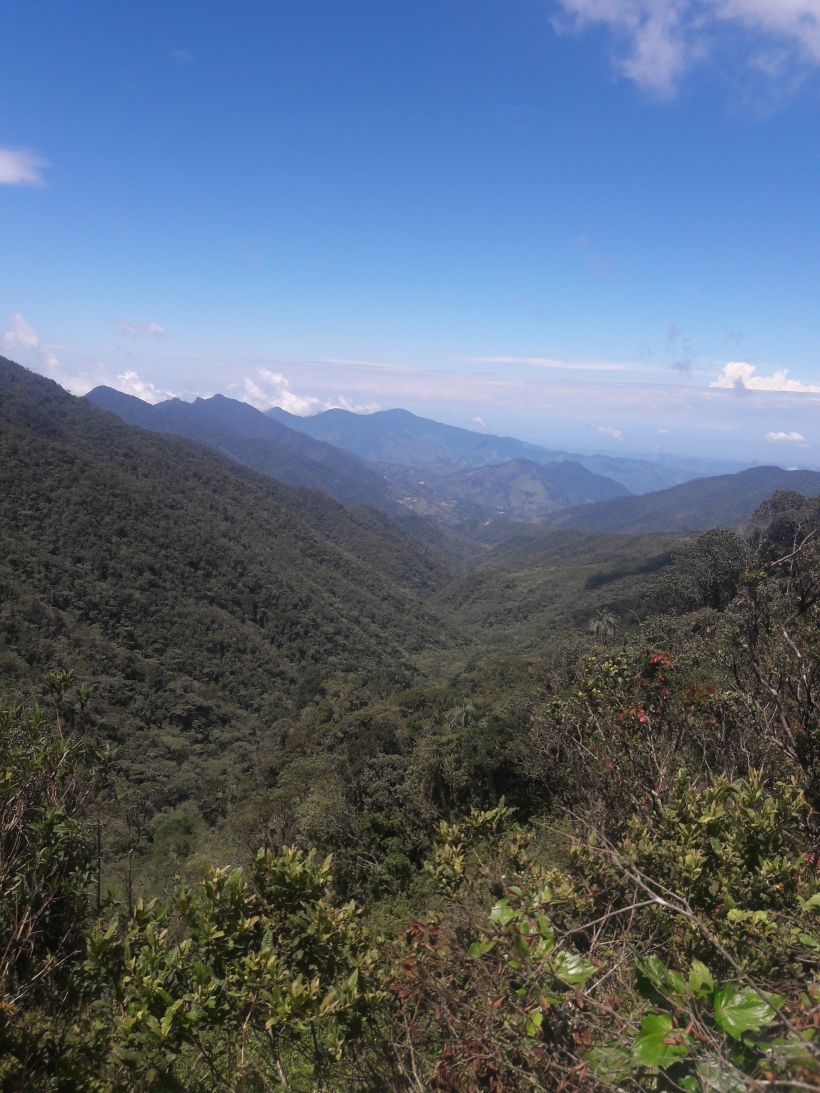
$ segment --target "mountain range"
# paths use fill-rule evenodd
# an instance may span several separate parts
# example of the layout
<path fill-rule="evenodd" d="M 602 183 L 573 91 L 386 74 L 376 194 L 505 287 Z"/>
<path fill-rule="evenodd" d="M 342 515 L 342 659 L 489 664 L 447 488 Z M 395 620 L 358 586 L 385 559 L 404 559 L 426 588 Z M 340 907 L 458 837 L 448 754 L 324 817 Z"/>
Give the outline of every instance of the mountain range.
<path fill-rule="evenodd" d="M 349 453 L 283 425 L 246 404 L 218 395 L 188 403 L 176 398 L 155 405 L 102 385 L 85 396 L 96 405 L 115 414 L 129 424 L 153 431 L 178 435 L 206 444 L 227 456 L 290 485 L 320 489 L 347 505 L 371 504 L 390 512 L 400 511 L 389 495 L 383 477 Z"/>
<path fill-rule="evenodd" d="M 777 490 L 792 490 L 809 497 L 820 495 L 820 472 L 808 470 L 787 470 L 774 466 L 759 466 L 733 474 L 699 478 L 672 488 L 639 496 L 622 497 L 569 508 L 548 518 L 544 523 L 551 528 L 578 528 L 592 531 L 626 533 L 651 533 L 663 531 L 695 532 L 718 526 L 729 527 L 746 520 L 760 503 Z"/>
<path fill-rule="evenodd" d="M 278 409 L 265 414 L 248 405 L 220 395 L 187 403 L 176 398 L 154 405 L 106 387 L 96 388 L 86 397 L 96 405 L 145 430 L 180 435 L 205 444 L 231 459 L 289 485 L 316 488 L 346 505 L 369 505 L 402 520 L 425 538 L 418 517 L 476 538 L 476 528 L 497 522 L 529 523 L 547 528 L 580 527 L 604 531 L 695 531 L 723 522 L 733 523 L 749 514 L 768 492 L 781 487 L 796 473 L 806 478 L 806 492 L 815 492 L 816 472 L 786 472 L 778 468 L 754 468 L 733 474 L 697 478 L 663 489 L 633 495 L 622 481 L 590 469 L 590 465 L 607 470 L 616 462 L 625 479 L 645 485 L 653 478 L 688 475 L 690 471 L 663 469 L 644 461 L 594 456 L 574 458 L 511 438 L 488 436 L 427 420 L 398 409 L 360 416 L 343 410 L 327 411 L 312 418 L 298 418 Z"/>
<path fill-rule="evenodd" d="M 196 440 L 245 465 L 292 485 L 319 488 L 346 505 L 373 505 L 392 515 L 415 513 L 453 526 L 470 519 L 528 520 L 543 517 L 557 509 L 629 493 L 619 482 L 591 472 L 575 461 L 558 461 L 545 464 L 518 458 L 463 470 L 457 462 L 432 465 L 437 450 L 428 452 L 422 469 L 366 461 L 350 452 L 296 430 L 246 404 L 218 395 L 188 403 L 175 398 L 153 405 L 105 386 L 89 392 L 87 399 L 133 425 L 156 432 L 170 433 Z M 485 454 L 499 454 L 497 446 Z"/>
<path fill-rule="evenodd" d="M 667 488 L 697 477 L 736 472 L 750 465 L 739 462 L 698 458 L 677 458 L 668 456 L 634 457 L 573 453 L 544 447 L 509 437 L 494 436 L 421 418 L 403 409 L 392 409 L 365 415 L 335 408 L 309 417 L 299 417 L 274 406 L 266 414 L 281 423 L 373 462 L 442 471 L 496 464 L 518 459 L 544 464 L 567 460 L 578 463 L 594 474 L 609 477 L 626 487 L 628 492 L 639 494 Z"/>
<path fill-rule="evenodd" d="M 432 471 L 430 488 L 437 499 L 448 481 L 454 511 L 478 513 L 469 519 L 427 520 L 394 498 L 401 483 L 355 457 L 226 398 L 153 407 L 114 392 L 92 393 L 110 411 L 0 357 L 0 684 L 8 691 L 36 684 L 50 669 L 67 668 L 94 684 L 95 731 L 114 748 L 114 771 L 128 800 L 142 803 L 158 848 L 166 832 L 217 821 L 229 811 L 231 787 L 250 777 L 265 779 L 259 755 L 286 755 L 293 786 L 322 785 L 330 758 L 342 745 L 363 756 L 376 738 L 389 750 L 394 727 L 379 706 L 383 695 L 400 693 L 411 710 L 419 686 L 454 678 L 491 656 L 501 657 L 499 672 L 527 672 L 526 658 L 542 656 L 557 632 L 570 642 L 583 642 L 591 618 L 612 617 L 624 634 L 647 614 L 654 577 L 698 528 L 741 521 L 776 488 L 820 494 L 820 474 L 761 468 L 698 480 L 638 497 L 571 460 L 545 464 L 518 456 L 499 463 Z M 339 695 L 355 724 L 343 739 L 323 695 Z M 310 486 L 291 484 L 247 465 L 253 457 L 289 476 L 308 478 Z M 590 484 L 607 493 L 594 503 L 558 508 L 555 498 L 589 497 Z M 425 713 L 412 726 L 433 748 L 440 746 Z M 341 484 L 365 504 L 344 505 L 328 494 Z M 124 820 L 112 860 L 130 861 Z M 483 518 L 513 500 L 515 519 Z M 303 716 L 314 724 L 312 751 L 306 755 Z"/>

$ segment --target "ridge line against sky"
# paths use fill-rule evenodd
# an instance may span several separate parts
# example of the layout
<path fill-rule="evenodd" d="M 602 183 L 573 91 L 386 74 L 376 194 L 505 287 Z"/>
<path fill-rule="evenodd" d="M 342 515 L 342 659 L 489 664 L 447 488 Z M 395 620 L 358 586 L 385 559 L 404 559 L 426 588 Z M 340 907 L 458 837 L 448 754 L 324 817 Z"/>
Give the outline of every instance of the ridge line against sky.
<path fill-rule="evenodd" d="M 820 286 L 820 0 L 540 0 L 419 3 L 406 10 L 358 0 L 348 5 L 239 2 L 228 12 L 214 0 L 199 4 L 82 0 L 72 6 L 11 0 L 0 50 L 0 315 L 8 315 L 0 351 L 82 393 L 102 381 L 150 400 L 222 392 L 264 409 L 275 404 L 301 415 L 336 405 L 363 413 L 398 404 L 426 416 L 557 447 L 659 450 L 761 460 L 787 448 L 804 460 L 820 449 L 817 291 Z"/>

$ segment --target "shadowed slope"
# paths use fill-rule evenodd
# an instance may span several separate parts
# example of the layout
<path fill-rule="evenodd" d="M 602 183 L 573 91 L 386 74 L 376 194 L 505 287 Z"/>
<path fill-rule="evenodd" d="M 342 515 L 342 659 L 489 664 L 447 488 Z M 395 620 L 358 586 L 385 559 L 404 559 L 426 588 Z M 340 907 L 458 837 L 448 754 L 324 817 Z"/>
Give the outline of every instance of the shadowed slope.
<path fill-rule="evenodd" d="M 811 497 L 820 493 L 820 472 L 802 470 L 787 471 L 777 467 L 756 467 L 733 474 L 697 479 L 669 489 L 634 497 L 624 497 L 568 509 L 556 514 L 548 520 L 551 528 L 578 528 L 595 531 L 648 533 L 662 531 L 694 532 L 718 526 L 728 527 L 748 518 L 757 506 L 777 490 L 794 490 Z"/>
<path fill-rule="evenodd" d="M 154 405 L 107 387 L 97 387 L 86 396 L 94 404 L 117 415 L 128 423 L 157 432 L 171 433 L 199 441 L 244 464 L 290 485 L 321 489 L 346 505 L 373 504 L 391 513 L 400 509 L 389 496 L 384 479 L 349 453 L 289 428 L 248 405 L 219 395 L 189 403 L 174 399 Z"/>

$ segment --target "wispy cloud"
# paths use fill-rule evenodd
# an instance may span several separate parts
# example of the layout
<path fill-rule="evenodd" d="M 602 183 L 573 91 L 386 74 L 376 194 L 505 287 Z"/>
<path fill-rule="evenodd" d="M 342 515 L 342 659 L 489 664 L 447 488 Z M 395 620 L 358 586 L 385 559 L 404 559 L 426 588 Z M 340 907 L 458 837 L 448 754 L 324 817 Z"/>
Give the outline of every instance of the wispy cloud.
<path fill-rule="evenodd" d="M 746 31 L 746 66 L 770 79 L 781 79 L 801 66 L 820 64 L 820 0 L 558 0 L 572 25 L 579 27 L 598 24 L 609 28 L 621 44 L 615 64 L 621 73 L 647 90 L 665 95 L 674 93 L 683 75 L 705 57 L 719 48 L 721 26 L 733 31 L 733 47 L 737 46 L 737 29 Z M 555 22 L 558 29 L 567 29 L 567 20 Z"/>
<path fill-rule="evenodd" d="M 486 423 L 481 417 L 476 415 L 470 418 L 471 423 L 476 424 L 483 428 L 486 428 Z"/>
<path fill-rule="evenodd" d="M 308 416 L 316 411 L 320 402 L 318 398 L 310 396 L 300 396 L 291 391 L 289 382 L 283 374 L 273 372 L 260 366 L 256 371 L 259 383 L 249 377 L 244 377 L 242 392 L 238 399 L 264 411 L 274 407 L 278 407 L 297 416 Z"/>
<path fill-rule="evenodd" d="M 636 369 L 634 365 L 617 363 L 572 363 L 550 358 L 502 356 L 483 356 L 477 357 L 460 358 L 465 363 L 487 363 L 518 364 L 522 363 L 540 367 L 573 371 L 621 371 L 625 372 L 639 370 L 644 371 L 648 369 Z"/>
<path fill-rule="evenodd" d="M 765 440 L 775 443 L 796 443 L 802 447 L 807 448 L 808 446 L 805 442 L 805 438 L 798 432 L 781 432 L 769 432 L 765 434 Z"/>
<path fill-rule="evenodd" d="M 617 441 L 622 442 L 624 438 L 623 431 L 620 429 L 609 426 L 597 426 L 596 430 L 599 434 L 610 437 Z"/>
<path fill-rule="evenodd" d="M 158 388 L 151 382 L 142 380 L 136 371 L 127 371 L 118 375 L 113 386 L 124 393 L 133 395 L 148 403 L 153 405 L 174 397 L 179 397 L 173 392 Z"/>
<path fill-rule="evenodd" d="M 8 328 L 0 339 L 0 347 L 5 352 L 16 354 L 22 353 L 25 357 L 36 356 L 50 371 L 60 367 L 60 361 L 49 347 L 42 342 L 38 334 L 28 323 L 22 313 L 13 313 L 8 318 Z"/>
<path fill-rule="evenodd" d="M 323 410 L 334 409 L 342 409 L 359 414 L 371 414 L 384 408 L 378 402 L 358 403 L 342 394 L 338 394 L 326 400 L 322 405 Z"/>
<path fill-rule="evenodd" d="M 130 322 L 122 320 L 118 320 L 117 324 L 122 332 L 128 337 L 133 338 L 141 336 L 145 336 L 157 338 L 168 338 L 168 332 L 165 327 L 155 322 Z"/>
<path fill-rule="evenodd" d="M 788 379 L 788 369 L 776 370 L 772 376 L 756 376 L 756 367 L 746 362 L 729 362 L 723 369 L 717 380 L 711 382 L 710 387 L 737 390 L 820 394 L 820 386 L 806 384 L 798 380 Z"/>
<path fill-rule="evenodd" d="M 32 149 L 28 148 L 15 148 L 0 146 L 0 184 L 19 186 L 40 186 L 45 184 L 41 174 L 42 167 L 50 166 L 48 162 Z"/>

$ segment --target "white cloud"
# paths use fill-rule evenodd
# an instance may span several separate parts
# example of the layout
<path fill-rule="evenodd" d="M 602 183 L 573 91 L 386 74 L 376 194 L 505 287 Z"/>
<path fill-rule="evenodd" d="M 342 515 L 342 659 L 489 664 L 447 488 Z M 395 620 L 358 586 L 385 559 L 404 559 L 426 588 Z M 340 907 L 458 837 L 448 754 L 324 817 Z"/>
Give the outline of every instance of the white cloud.
<path fill-rule="evenodd" d="M 711 382 L 710 387 L 715 388 L 758 391 L 808 393 L 815 394 L 820 393 L 820 386 L 805 384 L 801 381 L 788 379 L 788 369 L 780 369 L 770 376 L 755 376 L 756 367 L 746 362 L 730 362 L 725 366 L 717 380 Z"/>
<path fill-rule="evenodd" d="M 765 439 L 771 442 L 778 443 L 786 442 L 797 443 L 802 447 L 808 447 L 803 436 L 798 432 L 784 432 L 769 432 L 765 434 Z"/>
<path fill-rule="evenodd" d="M 548 358 L 501 356 L 486 356 L 461 358 L 466 363 L 493 363 L 512 364 L 523 363 L 540 367 L 576 371 L 651 371 L 658 371 L 655 369 L 636 369 L 634 365 L 604 362 L 598 363 L 574 363 Z"/>
<path fill-rule="evenodd" d="M 148 403 L 153 405 L 171 398 L 175 397 L 174 393 L 160 389 L 150 382 L 142 380 L 135 371 L 127 371 L 118 375 L 113 386 L 124 393 L 133 395 Z"/>
<path fill-rule="evenodd" d="M 8 317 L 8 329 L 0 338 L 0 347 L 4 352 L 15 353 L 22 353 L 26 356 L 34 355 L 49 369 L 59 368 L 60 361 L 48 346 L 42 343 L 37 333 L 27 322 L 23 315 L 19 313 L 14 313 Z"/>
<path fill-rule="evenodd" d="M 597 426 L 596 431 L 601 434 L 612 438 L 618 441 L 623 441 L 623 430 L 608 426 Z"/>
<path fill-rule="evenodd" d="M 359 414 L 370 414 L 379 411 L 384 408 L 377 402 L 372 402 L 364 404 L 356 403 L 341 394 L 337 394 L 334 398 L 327 400 L 323 405 L 323 410 L 334 409 L 342 409 Z"/>
<path fill-rule="evenodd" d="M 167 330 L 161 325 L 155 322 L 130 322 L 119 320 L 117 324 L 125 335 L 132 338 L 135 338 L 141 335 L 158 338 L 166 338 L 168 334 Z"/>
<path fill-rule="evenodd" d="M 310 396 L 299 396 L 290 390 L 289 381 L 280 373 L 275 373 L 260 366 L 256 371 L 263 387 L 249 377 L 244 377 L 244 392 L 238 399 L 264 411 L 274 407 L 278 407 L 297 416 L 308 416 L 316 411 L 320 399 Z"/>
<path fill-rule="evenodd" d="M 716 47 L 715 30 L 721 26 L 745 29 L 749 34 L 749 65 L 760 73 L 776 79 L 802 65 L 820 63 L 820 0 L 558 0 L 576 26 L 602 24 L 610 28 L 627 46 L 616 63 L 623 74 L 648 90 L 663 94 L 671 94 L 686 71 Z"/>
<path fill-rule="evenodd" d="M 23 186 L 39 186 L 44 184 L 41 174 L 41 168 L 48 166 L 48 162 L 31 149 L 27 148 L 15 148 L 0 146 L 0 184 Z"/>
<path fill-rule="evenodd" d="M 486 424 L 484 420 L 479 416 L 473 416 L 470 420 L 471 422 L 480 426 L 486 429 Z"/>

